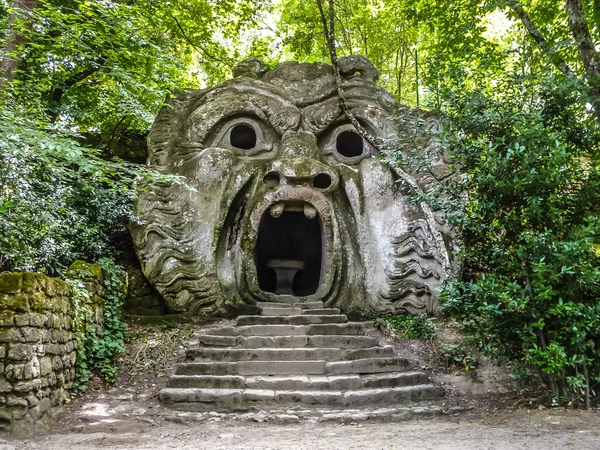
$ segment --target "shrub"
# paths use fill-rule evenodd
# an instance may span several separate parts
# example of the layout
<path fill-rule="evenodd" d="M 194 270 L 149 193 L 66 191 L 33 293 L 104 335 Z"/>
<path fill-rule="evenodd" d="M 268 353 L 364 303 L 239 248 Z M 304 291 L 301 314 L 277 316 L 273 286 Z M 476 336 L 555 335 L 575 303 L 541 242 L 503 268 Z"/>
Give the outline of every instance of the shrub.
<path fill-rule="evenodd" d="M 460 256 L 466 261 L 463 280 L 448 287 L 442 297 L 442 308 L 460 324 L 472 343 L 497 360 L 517 362 L 522 375 L 524 370 L 533 371 L 542 386 L 549 386 L 555 401 L 576 402 L 588 405 L 600 378 L 600 259 L 593 248 L 600 235 L 600 179 L 597 124 L 590 122 L 577 106 L 579 99 L 566 96 L 564 86 L 548 83 L 527 83 L 525 79 L 509 78 L 493 92 L 477 90 L 458 96 L 447 118 L 445 131 L 441 136 L 443 150 L 451 150 L 464 175 L 458 186 L 440 181 L 435 188 L 447 192 L 447 198 L 461 199 L 459 189 L 468 194 L 468 199 L 451 203 L 432 202 L 432 206 L 448 208 L 451 223 L 462 232 L 463 248 Z"/>

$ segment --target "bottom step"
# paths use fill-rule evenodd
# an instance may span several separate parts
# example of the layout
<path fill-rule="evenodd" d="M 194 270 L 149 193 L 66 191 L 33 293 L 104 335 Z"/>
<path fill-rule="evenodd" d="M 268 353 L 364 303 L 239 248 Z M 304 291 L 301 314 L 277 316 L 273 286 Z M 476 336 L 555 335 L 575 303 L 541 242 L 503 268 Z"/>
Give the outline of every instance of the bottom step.
<path fill-rule="evenodd" d="M 442 387 L 427 384 L 404 387 L 373 389 L 365 389 L 341 391 L 299 391 L 252 389 L 214 389 L 192 388 L 165 388 L 160 391 L 159 396 L 160 401 L 167 406 L 179 410 L 195 411 L 214 410 L 234 410 L 247 409 L 259 403 L 280 404 L 298 404 L 340 407 L 345 407 L 381 404 L 391 405 L 417 399 L 428 399 L 442 396 L 444 391 Z"/>

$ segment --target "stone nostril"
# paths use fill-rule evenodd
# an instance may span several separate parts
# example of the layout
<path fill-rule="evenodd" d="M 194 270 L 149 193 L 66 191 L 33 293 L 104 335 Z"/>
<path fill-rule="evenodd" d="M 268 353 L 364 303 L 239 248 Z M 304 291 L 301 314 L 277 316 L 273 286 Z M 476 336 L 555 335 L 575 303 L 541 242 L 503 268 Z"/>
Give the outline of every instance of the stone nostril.
<path fill-rule="evenodd" d="M 273 188 L 279 186 L 280 182 L 280 176 L 278 172 L 274 171 L 270 171 L 264 176 L 263 181 L 268 187 Z"/>
<path fill-rule="evenodd" d="M 313 185 L 315 188 L 322 189 L 326 189 L 330 187 L 332 183 L 332 179 L 330 175 L 325 173 L 321 173 L 317 175 L 316 175 L 313 180 Z"/>

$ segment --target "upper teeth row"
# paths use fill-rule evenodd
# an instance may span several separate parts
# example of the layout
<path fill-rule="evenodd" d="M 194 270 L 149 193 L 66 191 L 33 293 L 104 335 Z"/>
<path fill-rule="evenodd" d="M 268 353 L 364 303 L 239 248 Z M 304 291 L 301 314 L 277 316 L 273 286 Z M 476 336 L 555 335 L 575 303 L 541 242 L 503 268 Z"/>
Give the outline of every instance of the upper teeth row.
<path fill-rule="evenodd" d="M 270 206 L 269 210 L 270 214 L 273 218 L 279 218 L 286 208 L 289 211 L 299 211 L 301 207 L 295 206 L 286 206 L 283 202 L 279 202 Z M 302 209 L 306 218 L 311 219 L 315 218 L 317 214 L 315 207 L 308 203 L 303 203 Z"/>

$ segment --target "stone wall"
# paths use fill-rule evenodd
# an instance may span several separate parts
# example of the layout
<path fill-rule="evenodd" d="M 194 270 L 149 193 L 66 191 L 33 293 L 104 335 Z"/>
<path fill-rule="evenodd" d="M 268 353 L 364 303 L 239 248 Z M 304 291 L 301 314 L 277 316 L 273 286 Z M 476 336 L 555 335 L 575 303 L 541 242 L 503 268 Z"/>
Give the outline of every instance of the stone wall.
<path fill-rule="evenodd" d="M 42 419 L 50 417 L 52 408 L 61 405 L 68 396 L 75 376 L 76 344 L 74 337 L 74 317 L 69 286 L 64 281 L 35 273 L 0 273 L 0 430 L 15 432 L 31 430 L 32 426 Z M 102 321 L 102 298 L 95 294 L 90 307 L 96 320 Z M 99 285 L 96 294 L 101 293 Z"/>

